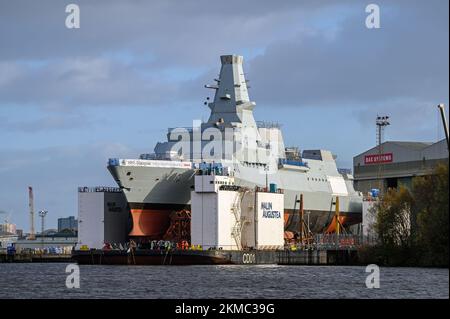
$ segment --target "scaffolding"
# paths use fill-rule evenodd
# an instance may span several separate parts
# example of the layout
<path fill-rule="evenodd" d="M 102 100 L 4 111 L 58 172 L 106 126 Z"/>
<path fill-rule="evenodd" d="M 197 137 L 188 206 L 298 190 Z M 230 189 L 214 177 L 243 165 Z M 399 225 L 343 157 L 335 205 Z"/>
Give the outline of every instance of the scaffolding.
<path fill-rule="evenodd" d="M 309 227 L 309 223 L 305 223 L 304 212 L 304 198 L 303 194 L 300 194 L 300 199 L 298 200 L 299 204 L 299 240 L 302 245 L 310 245 L 313 240 L 313 235 Z"/>
<path fill-rule="evenodd" d="M 235 241 L 236 245 L 239 250 L 242 249 L 242 232 L 243 228 L 246 224 L 250 222 L 247 217 L 242 214 L 242 201 L 245 195 L 250 190 L 243 188 L 239 188 L 237 192 L 230 210 L 234 217 L 234 225 L 232 226 L 231 233 L 232 236 Z"/>
<path fill-rule="evenodd" d="M 163 237 L 164 240 L 174 241 L 178 243 L 185 241 L 189 243 L 191 242 L 191 231 L 190 227 L 191 221 L 191 211 L 183 209 L 185 210 L 176 211 L 172 212 L 170 216 L 170 225 Z"/>

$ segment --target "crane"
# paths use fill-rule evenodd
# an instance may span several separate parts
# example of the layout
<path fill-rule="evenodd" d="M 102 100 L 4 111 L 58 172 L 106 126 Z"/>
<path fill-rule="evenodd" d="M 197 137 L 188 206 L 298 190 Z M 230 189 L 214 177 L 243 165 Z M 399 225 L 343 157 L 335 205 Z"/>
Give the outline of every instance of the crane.
<path fill-rule="evenodd" d="M 446 120 L 445 115 L 444 104 L 439 104 L 438 107 L 441 114 L 442 122 L 443 122 L 444 130 L 446 138 L 448 149 L 449 147 L 449 131 Z"/>
<path fill-rule="evenodd" d="M 6 216 L 4 221 L 6 222 L 4 223 L 8 223 L 9 219 L 9 214 L 4 211 L 0 211 L 0 214 L 5 214 Z"/>
<path fill-rule="evenodd" d="M 35 238 L 34 219 L 34 201 L 33 190 L 31 186 L 28 187 L 29 193 L 29 202 L 30 220 L 30 233 L 28 239 L 30 240 L 34 240 Z"/>

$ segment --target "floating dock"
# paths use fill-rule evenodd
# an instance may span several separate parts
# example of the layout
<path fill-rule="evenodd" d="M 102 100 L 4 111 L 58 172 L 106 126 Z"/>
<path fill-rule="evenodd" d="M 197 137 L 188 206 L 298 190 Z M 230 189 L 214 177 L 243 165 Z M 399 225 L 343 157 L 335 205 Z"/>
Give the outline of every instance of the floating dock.
<path fill-rule="evenodd" d="M 0 263 L 42 263 L 65 262 L 74 262 L 71 255 L 61 255 L 39 254 L 0 254 Z"/>
<path fill-rule="evenodd" d="M 354 238 L 339 234 L 340 226 L 338 214 L 335 218 L 335 234 L 322 235 L 315 239 L 315 247 L 308 243 L 312 240 L 310 232 L 302 232 L 304 239 L 301 244 L 286 244 L 284 237 L 284 192 L 271 183 L 269 188 L 249 188 L 236 185 L 233 177 L 225 174 L 221 166 L 205 164 L 195 177 L 195 186 L 191 193 L 191 209 L 188 222 L 182 228 L 180 224 L 170 224 L 179 231 L 174 232 L 176 240 L 151 240 L 143 236 L 129 236 L 129 241 L 123 244 L 111 244 L 106 241 L 103 234 L 95 229 L 115 229 L 123 235 L 121 243 L 126 235 L 117 225 L 124 225 L 123 221 L 107 227 L 96 209 L 83 215 L 84 225 L 80 229 L 79 247 L 72 252 L 72 257 L 78 264 L 93 265 L 252 265 L 260 264 L 283 265 L 346 265 L 356 263 L 357 252 Z M 339 210 L 338 197 L 335 210 Z"/>
<path fill-rule="evenodd" d="M 206 250 L 202 251 L 194 250 L 137 250 L 133 252 L 114 250 L 105 250 L 94 249 L 90 250 L 78 250 L 73 252 L 72 257 L 78 264 L 99 265 L 225 265 L 229 264 L 242 265 L 268 264 L 277 265 L 348 265 L 357 263 L 357 250 L 298 250 L 294 251 L 288 250 L 274 250 L 270 251 L 258 250 L 239 251 L 233 250 Z"/>

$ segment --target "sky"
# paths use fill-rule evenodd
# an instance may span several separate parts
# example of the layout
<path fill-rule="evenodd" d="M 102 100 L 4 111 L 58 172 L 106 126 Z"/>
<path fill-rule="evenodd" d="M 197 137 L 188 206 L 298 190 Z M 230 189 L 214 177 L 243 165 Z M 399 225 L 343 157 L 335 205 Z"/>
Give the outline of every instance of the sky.
<path fill-rule="evenodd" d="M 220 54 L 244 55 L 244 69 L 250 84 L 250 99 L 256 102 L 255 119 L 282 123 L 285 144 L 306 149 L 328 149 L 337 155 L 338 167 L 351 168 L 353 156 L 373 147 L 376 141 L 375 116 L 389 115 L 392 123 L 385 131 L 385 140 L 423 141 L 433 142 L 445 137 L 436 104 L 449 104 L 449 4 L 447 0 L 414 1 L 410 0 L 372 1 L 348 0 L 228 1 L 145 1 L 141 0 L 65 1 L 0 0 L 0 207 L 18 227 L 29 231 L 27 186 L 34 186 L 35 208 L 48 210 L 46 226 L 56 228 L 58 218 L 77 214 L 77 186 L 115 185 L 106 168 L 108 157 L 135 158 L 140 154 L 152 152 L 156 142 L 164 140 L 168 127 L 189 126 L 194 119 L 208 120 L 209 109 L 202 104 L 213 93 L 202 86 L 212 83 L 220 69 Z M 65 24 L 67 14 L 64 9 L 71 2 L 80 7 L 80 29 L 68 29 Z M 380 7 L 380 28 L 367 29 L 365 8 L 372 2 Z"/>

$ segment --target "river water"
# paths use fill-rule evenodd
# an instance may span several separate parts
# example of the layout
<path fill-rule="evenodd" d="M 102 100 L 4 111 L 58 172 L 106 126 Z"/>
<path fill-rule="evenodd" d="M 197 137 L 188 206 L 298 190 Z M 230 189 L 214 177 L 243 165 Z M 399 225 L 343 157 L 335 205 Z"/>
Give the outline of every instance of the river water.
<path fill-rule="evenodd" d="M 80 265 L 80 288 L 66 288 L 66 263 L 29 263 L 17 264 L 0 264 L 0 298 L 175 298 L 318 298 L 449 298 L 449 269 L 407 268 L 380 268 L 380 288 L 367 289 L 365 282 L 367 274 L 364 267 L 334 266 L 269 266 L 265 265 L 247 266 L 234 265 L 218 266 L 100 266 Z"/>

